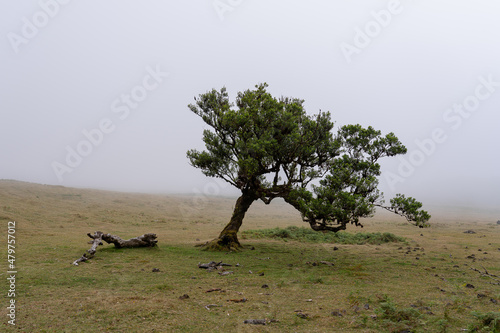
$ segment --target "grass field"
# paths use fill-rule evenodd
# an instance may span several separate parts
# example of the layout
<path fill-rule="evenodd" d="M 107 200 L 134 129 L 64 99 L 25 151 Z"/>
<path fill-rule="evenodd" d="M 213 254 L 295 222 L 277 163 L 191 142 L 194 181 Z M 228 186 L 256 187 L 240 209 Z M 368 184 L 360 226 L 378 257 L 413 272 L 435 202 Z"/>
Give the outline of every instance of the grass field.
<path fill-rule="evenodd" d="M 433 217 L 431 228 L 418 229 L 391 215 L 381 213 L 366 221 L 364 229 L 348 228 L 347 233 L 390 233 L 405 240 L 390 242 L 350 244 L 329 241 L 309 242 L 288 238 L 271 237 L 251 230 L 305 226 L 297 212 L 280 201 L 267 206 L 257 203 L 251 207 L 244 222 L 240 239 L 246 250 L 236 253 L 217 253 L 200 251 L 195 245 L 214 238 L 229 219 L 236 198 L 133 194 L 49 186 L 2 180 L 0 184 L 0 214 L 2 244 L 7 244 L 7 222 L 16 220 L 16 326 L 9 325 L 6 315 L 8 282 L 2 288 L 4 313 L 0 331 L 35 332 L 233 332 L 500 332 L 500 287 L 493 278 L 482 276 L 471 267 L 500 277 L 500 238 L 499 211 L 477 211 L 465 208 L 427 208 Z M 158 248 L 116 249 L 109 244 L 99 247 L 95 259 L 75 267 L 71 263 L 90 248 L 86 234 L 97 230 L 117 235 L 125 239 L 150 232 L 158 234 Z M 213 271 L 198 268 L 198 263 L 222 262 L 233 265 Z M 0 276 L 7 276 L 7 251 L 4 245 L 0 257 L 4 264 Z M 266 319 L 266 326 L 243 323 L 251 319 Z"/>

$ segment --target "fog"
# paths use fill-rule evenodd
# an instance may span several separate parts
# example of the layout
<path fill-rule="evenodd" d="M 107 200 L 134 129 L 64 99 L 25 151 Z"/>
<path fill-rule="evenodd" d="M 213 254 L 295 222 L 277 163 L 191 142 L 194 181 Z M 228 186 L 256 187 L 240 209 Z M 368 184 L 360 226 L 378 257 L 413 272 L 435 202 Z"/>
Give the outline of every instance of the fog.
<path fill-rule="evenodd" d="M 232 195 L 238 193 L 228 185 L 206 177 L 187 162 L 186 151 L 193 148 L 203 149 L 202 132 L 206 125 L 186 107 L 194 97 L 211 89 L 226 86 L 233 99 L 238 91 L 254 88 L 257 83 L 268 82 L 271 94 L 304 98 L 308 114 L 330 110 L 337 127 L 347 124 L 370 125 L 384 133 L 394 132 L 409 150 L 405 156 L 384 160 L 380 186 L 388 199 L 397 192 L 413 196 L 427 204 L 439 204 L 500 207 L 500 38 L 499 1 L 433 0 L 409 1 L 267 1 L 221 0 L 189 1 L 95 1 L 42 0 L 38 1 L 4 1 L 0 18 L 1 40 L 0 113 L 0 178 L 56 185 L 139 192 Z"/>

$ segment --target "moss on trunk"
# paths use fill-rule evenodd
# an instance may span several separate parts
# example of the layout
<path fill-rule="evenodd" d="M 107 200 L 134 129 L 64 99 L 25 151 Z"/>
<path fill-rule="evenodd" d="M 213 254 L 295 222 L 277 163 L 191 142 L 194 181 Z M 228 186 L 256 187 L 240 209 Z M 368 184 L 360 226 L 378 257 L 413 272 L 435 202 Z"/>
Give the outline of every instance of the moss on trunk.
<path fill-rule="evenodd" d="M 221 235 L 217 238 L 203 245 L 203 250 L 212 251 L 239 251 L 243 248 L 239 242 L 237 236 L 237 232 L 233 231 L 229 231 L 227 234 Z"/>

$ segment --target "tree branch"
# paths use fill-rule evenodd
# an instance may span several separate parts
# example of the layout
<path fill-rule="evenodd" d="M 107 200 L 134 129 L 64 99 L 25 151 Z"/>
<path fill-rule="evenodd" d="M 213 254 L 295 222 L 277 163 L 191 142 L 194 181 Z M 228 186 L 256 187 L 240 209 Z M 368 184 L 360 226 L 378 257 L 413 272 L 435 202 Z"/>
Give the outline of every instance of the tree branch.
<path fill-rule="evenodd" d="M 481 276 L 485 276 L 490 278 L 498 282 L 496 283 L 491 282 L 493 283 L 491 284 L 500 285 L 500 277 L 492 274 L 488 273 L 486 269 L 482 266 L 482 267 L 484 270 L 484 272 L 482 272 L 476 268 L 470 267 L 470 269 L 475 271 L 481 274 Z"/>
<path fill-rule="evenodd" d="M 91 248 L 84 253 L 79 259 L 75 260 L 72 264 L 78 267 L 78 263 L 87 261 L 95 256 L 96 250 L 99 245 L 103 245 L 102 240 L 103 240 L 109 244 L 114 244 L 116 248 L 148 247 L 153 247 L 157 245 L 156 235 L 152 233 L 148 233 L 141 236 L 125 240 L 122 239 L 118 236 L 113 235 L 109 234 L 105 234 L 97 230 L 92 236 L 89 232 L 87 235 L 92 239 L 93 239 Z"/>

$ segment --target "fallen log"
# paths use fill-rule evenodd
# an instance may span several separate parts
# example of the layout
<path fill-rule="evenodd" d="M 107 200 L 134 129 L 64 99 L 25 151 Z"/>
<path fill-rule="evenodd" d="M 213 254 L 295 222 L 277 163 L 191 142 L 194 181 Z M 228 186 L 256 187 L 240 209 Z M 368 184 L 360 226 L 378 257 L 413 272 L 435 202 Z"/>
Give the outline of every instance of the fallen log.
<path fill-rule="evenodd" d="M 105 234 L 97 230 L 93 235 L 89 233 L 87 234 L 92 240 L 89 244 L 92 244 L 91 248 L 79 258 L 72 263 L 74 265 L 78 265 L 78 263 L 86 261 L 94 257 L 98 246 L 103 244 L 102 242 L 103 240 L 109 244 L 114 244 L 116 248 L 123 248 L 146 247 L 153 247 L 157 245 L 156 234 L 150 233 L 144 234 L 144 235 L 126 240 L 121 239 L 119 236 L 109 234 Z"/>

